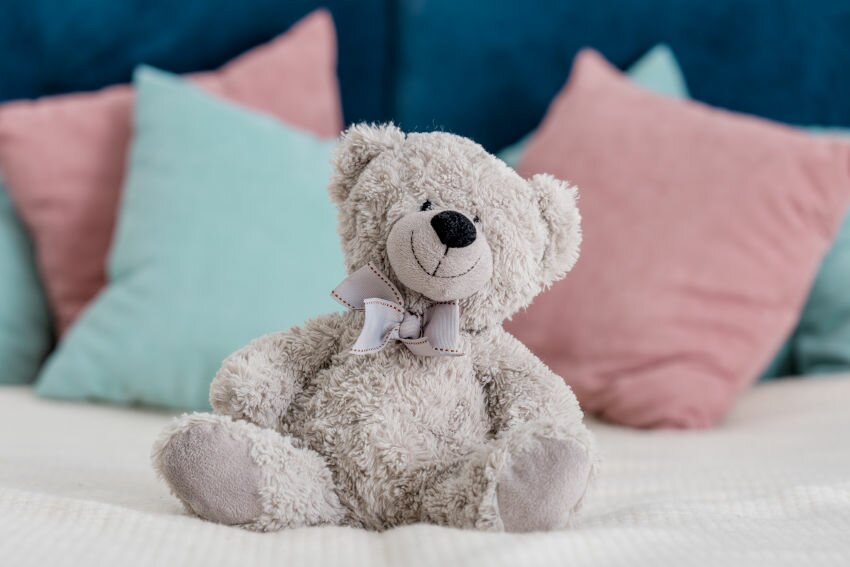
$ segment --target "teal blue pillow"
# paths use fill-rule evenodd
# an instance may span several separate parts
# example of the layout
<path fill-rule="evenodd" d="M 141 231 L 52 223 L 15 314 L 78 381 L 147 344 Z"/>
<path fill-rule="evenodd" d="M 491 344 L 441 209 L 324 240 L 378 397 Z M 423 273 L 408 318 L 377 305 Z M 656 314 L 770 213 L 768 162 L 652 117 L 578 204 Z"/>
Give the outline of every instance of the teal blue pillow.
<path fill-rule="evenodd" d="M 51 345 L 51 325 L 44 295 L 37 274 L 30 240 L 18 218 L 4 188 L 0 184 L 0 384 L 26 384 L 34 380 Z"/>
<path fill-rule="evenodd" d="M 659 94 L 676 98 L 689 98 L 690 94 L 681 68 L 672 50 L 666 44 L 658 44 L 647 52 L 627 70 L 627 74 L 635 83 L 648 90 Z"/>
<path fill-rule="evenodd" d="M 822 263 L 796 330 L 791 340 L 792 350 L 791 356 L 796 370 L 801 374 L 845 373 L 850 372 L 850 215 L 844 220 L 834 244 Z"/>
<path fill-rule="evenodd" d="M 343 260 L 337 236 L 335 211 L 326 192 L 333 144 L 259 114 L 224 102 L 169 74 L 143 67 L 134 75 L 137 92 L 133 138 L 117 229 L 108 263 L 108 285 L 67 334 L 37 382 L 37 392 L 50 397 L 132 403 L 200 410 L 208 408 L 208 387 L 223 358 L 255 337 L 301 323 L 309 317 L 337 309 L 328 292 L 344 277 Z"/>
<path fill-rule="evenodd" d="M 678 98 L 688 98 L 689 94 L 684 76 L 672 50 L 667 45 L 659 44 L 648 51 L 627 70 L 627 75 L 637 84 L 655 93 Z M 527 143 L 533 134 L 532 131 L 517 142 L 499 151 L 498 155 L 504 162 L 513 167 L 517 166 Z"/>
<path fill-rule="evenodd" d="M 697 98 L 714 106 L 799 124 L 850 125 L 850 12 L 847 0 L 573 0 L 496 1 L 468 0 L 400 0 L 391 2 L 393 61 L 398 62 L 393 71 L 393 116 L 405 129 L 435 124 L 446 130 L 470 137 L 492 152 L 518 139 L 537 124 L 565 78 L 565 66 L 583 47 L 592 47 L 621 69 L 652 42 L 663 40 L 675 50 Z"/>

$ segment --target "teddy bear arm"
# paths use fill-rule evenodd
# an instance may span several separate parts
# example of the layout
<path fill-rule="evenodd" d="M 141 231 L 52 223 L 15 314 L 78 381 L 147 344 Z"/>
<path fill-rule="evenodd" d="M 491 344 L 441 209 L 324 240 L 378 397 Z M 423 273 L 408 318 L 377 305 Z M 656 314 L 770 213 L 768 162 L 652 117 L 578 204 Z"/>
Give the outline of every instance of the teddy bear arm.
<path fill-rule="evenodd" d="M 210 387 L 210 403 L 217 413 L 248 421 L 264 427 L 279 429 L 281 421 L 294 397 L 303 389 L 306 382 L 327 364 L 339 347 L 342 315 L 336 313 L 318 317 L 285 331 L 271 334 L 258 338 L 225 359 Z"/>
<path fill-rule="evenodd" d="M 492 334 L 481 354 L 479 368 L 487 389 L 488 410 L 494 432 L 498 435 L 518 425 L 536 421 L 546 422 L 571 429 L 577 426 L 583 428 L 583 414 L 575 396 L 563 379 L 555 374 L 521 343 L 505 331 L 500 329 Z"/>
<path fill-rule="evenodd" d="M 555 374 L 523 345 L 502 329 L 497 329 L 485 343 L 487 347 L 479 353 L 479 375 L 486 388 L 488 411 L 494 436 L 487 462 L 494 464 L 492 492 L 500 521 L 492 524 L 509 531 L 531 531 L 564 527 L 580 507 L 598 469 L 598 459 L 592 434 L 583 423 L 583 414 L 572 391 L 562 378 Z M 492 516 L 483 505 L 479 509 L 479 523 Z"/>

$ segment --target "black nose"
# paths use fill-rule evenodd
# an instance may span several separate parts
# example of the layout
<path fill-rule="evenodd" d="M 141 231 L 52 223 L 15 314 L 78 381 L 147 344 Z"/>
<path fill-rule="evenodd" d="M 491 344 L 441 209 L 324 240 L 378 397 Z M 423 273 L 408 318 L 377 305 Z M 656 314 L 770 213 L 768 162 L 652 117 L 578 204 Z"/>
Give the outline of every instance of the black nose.
<path fill-rule="evenodd" d="M 455 211 L 443 211 L 431 218 L 431 225 L 441 241 L 445 246 L 453 248 L 462 248 L 471 244 L 475 241 L 477 233 L 475 226 L 465 215 Z"/>

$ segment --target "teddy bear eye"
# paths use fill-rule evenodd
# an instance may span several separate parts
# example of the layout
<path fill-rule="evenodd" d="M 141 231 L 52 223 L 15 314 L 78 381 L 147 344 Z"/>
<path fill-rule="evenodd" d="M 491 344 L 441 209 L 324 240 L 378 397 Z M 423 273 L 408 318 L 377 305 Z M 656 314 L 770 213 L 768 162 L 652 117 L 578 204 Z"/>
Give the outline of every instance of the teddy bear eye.
<path fill-rule="evenodd" d="M 426 200 L 420 207 L 420 211 L 427 211 L 432 209 L 433 207 L 432 203 L 430 200 Z"/>
<path fill-rule="evenodd" d="M 481 221 L 479 216 L 477 215 L 476 214 L 473 218 L 473 222 L 476 223 L 480 223 Z"/>

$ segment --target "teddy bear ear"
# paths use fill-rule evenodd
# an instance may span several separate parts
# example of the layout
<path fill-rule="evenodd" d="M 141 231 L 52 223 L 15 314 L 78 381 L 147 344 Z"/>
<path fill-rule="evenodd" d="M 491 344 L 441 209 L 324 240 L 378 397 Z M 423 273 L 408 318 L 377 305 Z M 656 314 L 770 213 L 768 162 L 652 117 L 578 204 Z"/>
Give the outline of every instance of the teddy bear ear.
<path fill-rule="evenodd" d="M 581 225 L 581 216 L 577 205 L 578 189 L 548 174 L 537 174 L 530 178 L 529 182 L 536 194 L 541 214 L 548 228 L 548 238 L 542 260 L 542 278 L 545 286 L 549 286 L 569 272 L 577 261 L 582 238 Z"/>
<path fill-rule="evenodd" d="M 397 148 L 403 144 L 405 137 L 404 133 L 392 123 L 382 124 L 359 123 L 351 126 L 341 135 L 332 160 L 334 171 L 329 188 L 332 198 L 337 204 L 346 200 L 350 191 L 365 168 L 372 160 L 386 150 Z"/>

